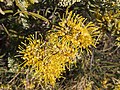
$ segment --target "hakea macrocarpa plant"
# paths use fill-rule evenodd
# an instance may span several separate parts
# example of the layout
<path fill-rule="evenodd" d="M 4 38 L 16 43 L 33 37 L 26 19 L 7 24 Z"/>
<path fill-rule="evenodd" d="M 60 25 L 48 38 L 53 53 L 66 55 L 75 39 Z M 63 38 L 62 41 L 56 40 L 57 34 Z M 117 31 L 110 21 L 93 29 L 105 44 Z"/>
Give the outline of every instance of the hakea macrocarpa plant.
<path fill-rule="evenodd" d="M 91 22 L 86 25 L 85 24 L 86 19 L 85 19 L 81 16 L 74 14 L 73 14 L 72 10 L 69 14 L 67 10 L 66 12 L 66 16 L 61 19 L 61 22 L 59 22 L 59 26 L 55 26 L 54 29 L 58 29 L 57 30 L 53 32 L 52 30 L 49 31 L 46 37 L 47 41 L 39 40 L 41 39 L 36 40 L 33 36 L 26 39 L 29 41 L 29 44 L 22 43 L 24 44 L 26 48 L 21 50 L 20 53 L 24 55 L 21 57 L 25 60 L 24 63 L 23 67 L 29 66 L 28 67 L 34 72 L 33 77 L 39 81 L 41 85 L 42 84 L 47 85 L 49 84 L 53 86 L 55 85 L 56 80 L 62 77 L 62 73 L 66 72 L 65 71 L 65 67 L 68 67 L 66 68 L 70 69 L 70 65 L 76 62 L 76 55 L 78 54 L 78 50 L 81 49 L 81 52 L 84 48 L 85 49 L 90 52 L 89 48 L 90 46 L 94 46 L 95 48 L 95 40 L 94 36 L 97 36 L 99 32 L 97 31 L 98 29 L 98 27 L 97 27 Z"/>

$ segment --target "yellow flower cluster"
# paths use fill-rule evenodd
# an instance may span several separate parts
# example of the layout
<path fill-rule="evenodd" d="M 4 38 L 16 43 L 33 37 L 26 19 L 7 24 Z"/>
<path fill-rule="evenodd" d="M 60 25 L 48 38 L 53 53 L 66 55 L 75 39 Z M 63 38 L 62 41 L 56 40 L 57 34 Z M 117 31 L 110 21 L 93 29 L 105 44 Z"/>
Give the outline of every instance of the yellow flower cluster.
<path fill-rule="evenodd" d="M 66 52 L 70 51 L 71 52 L 69 53 L 78 51 L 78 49 L 81 49 L 82 52 L 82 49 L 87 49 L 85 50 L 90 51 L 89 48 L 91 46 L 96 46 L 94 45 L 95 41 L 95 38 L 93 38 L 99 34 L 98 27 L 97 27 L 91 22 L 90 22 L 86 25 L 85 26 L 86 19 L 85 19 L 81 16 L 78 14 L 77 15 L 71 11 L 68 13 L 66 10 L 66 14 L 62 19 L 60 23 L 59 21 L 59 26 L 55 26 L 58 31 L 56 33 L 56 31 L 49 35 L 48 34 L 49 38 L 48 36 L 49 40 L 49 42 L 54 43 L 52 44 L 57 45 L 57 47 L 61 48 L 59 49 L 65 51 L 66 49 L 70 49 L 67 51 Z"/>
<path fill-rule="evenodd" d="M 47 45 L 50 43 L 45 42 L 47 43 L 40 41 L 42 40 L 36 40 L 33 36 L 26 39 L 30 42 L 29 43 L 28 45 L 23 43 L 25 45 L 26 49 L 22 49 L 22 47 L 19 48 L 21 49 L 20 53 L 24 55 L 23 56 L 22 58 L 26 61 L 24 61 L 24 66 L 22 67 L 24 67 L 28 66 L 34 73 L 33 77 L 38 80 L 39 80 L 40 84 L 45 84 L 45 85 L 49 84 L 53 86 L 55 85 L 56 79 L 57 79 L 61 78 L 62 74 L 62 72 L 65 72 L 65 67 L 68 67 L 68 64 L 66 63 L 70 62 L 70 60 L 67 54 L 65 55 L 60 52 L 56 50 L 53 50 L 58 48 L 55 48 L 50 45 Z"/>
<path fill-rule="evenodd" d="M 48 85 L 49 84 L 53 86 L 55 85 L 56 79 L 58 79 L 62 77 L 62 73 L 65 72 L 65 68 L 66 66 L 69 70 L 70 69 L 70 65 L 76 62 L 76 54 L 77 54 L 79 49 L 85 49 L 89 51 L 91 50 L 87 49 L 91 46 L 96 46 L 94 45 L 95 39 L 94 41 L 94 36 L 98 35 L 99 32 L 97 30 L 99 29 L 91 22 L 86 25 L 84 24 L 86 20 L 82 17 L 78 15 L 72 13 L 72 11 L 68 13 L 66 10 L 66 16 L 59 22 L 59 26 L 56 26 L 53 28 L 58 30 L 56 31 L 52 31 L 52 30 L 48 33 L 46 38 L 47 40 L 48 41 L 38 40 L 34 39 L 33 36 L 26 39 L 30 42 L 29 43 L 28 45 L 23 43 L 25 45 L 26 49 L 23 49 L 19 52 L 24 55 L 23 56 L 24 61 L 25 59 L 23 68 L 24 67 L 28 66 L 33 72 L 34 74 L 34 78 L 38 79 L 41 85 L 42 84 Z"/>

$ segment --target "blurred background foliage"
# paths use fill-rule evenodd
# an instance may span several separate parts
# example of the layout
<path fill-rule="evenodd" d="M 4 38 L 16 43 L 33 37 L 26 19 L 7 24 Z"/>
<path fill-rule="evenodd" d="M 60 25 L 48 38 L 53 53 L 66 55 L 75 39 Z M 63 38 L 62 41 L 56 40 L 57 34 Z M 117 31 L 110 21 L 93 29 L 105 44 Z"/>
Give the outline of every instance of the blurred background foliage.
<path fill-rule="evenodd" d="M 120 90 L 120 1 L 118 0 L 0 0 L 0 89 L 3 90 L 40 90 L 44 89 L 48 90 L 52 89 L 53 90 L 109 90 Z M 95 25 L 99 26 L 100 33 L 97 39 L 97 41 L 100 43 L 96 43 L 96 48 L 91 48 L 91 50 L 92 54 L 88 54 L 87 56 L 85 52 L 77 57 L 77 61 L 76 66 L 72 65 L 70 71 L 66 69 L 66 73 L 62 74 L 64 75 L 65 79 L 61 79 L 57 81 L 55 86 L 54 88 L 50 86 L 44 87 L 37 83 L 36 82 L 35 80 L 31 80 L 31 76 L 30 73 L 23 73 L 28 70 L 29 71 L 28 69 L 24 69 L 22 70 L 18 67 L 23 61 L 20 57 L 19 53 L 16 51 L 20 50 L 18 49 L 18 45 L 21 45 L 21 42 L 25 40 L 28 35 L 32 34 L 36 35 L 36 33 L 42 35 L 44 41 L 46 38 L 47 31 L 51 30 L 53 25 L 58 25 L 58 23 L 61 19 L 66 10 L 66 8 L 70 5 L 71 5 L 69 9 L 87 19 L 88 22 L 92 21 Z"/>

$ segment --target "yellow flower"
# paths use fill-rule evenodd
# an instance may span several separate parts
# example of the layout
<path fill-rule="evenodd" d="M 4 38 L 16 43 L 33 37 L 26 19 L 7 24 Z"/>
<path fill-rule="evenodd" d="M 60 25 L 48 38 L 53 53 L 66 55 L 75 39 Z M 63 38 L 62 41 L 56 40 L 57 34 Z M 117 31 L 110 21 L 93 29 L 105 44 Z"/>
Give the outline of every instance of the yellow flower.
<path fill-rule="evenodd" d="M 73 13 L 72 11 L 68 12 L 66 10 L 66 15 L 63 17 L 59 23 L 59 26 L 56 26 L 57 30 L 58 29 L 56 32 L 52 32 L 48 37 L 50 42 L 55 44 L 56 45 L 61 49 L 59 50 L 63 50 L 65 49 L 61 47 L 61 45 L 71 47 L 72 52 L 73 51 L 79 48 L 82 52 L 82 49 L 87 49 L 85 50 L 89 51 L 89 47 L 94 46 L 95 48 L 95 38 L 93 38 L 99 34 L 98 27 L 97 27 L 91 22 L 90 22 L 87 24 L 85 24 L 86 21 L 87 20 L 78 14 Z M 68 44 L 69 42 L 69 46 Z"/>
<path fill-rule="evenodd" d="M 54 86 L 56 82 L 56 79 L 58 79 L 62 77 L 62 73 L 66 72 L 65 71 L 65 67 L 66 67 L 70 68 L 69 64 L 73 62 L 71 58 L 68 57 L 70 56 L 74 56 L 71 50 L 71 48 L 62 46 L 57 47 L 57 44 L 56 46 L 51 44 L 48 42 L 42 42 L 44 41 L 37 39 L 39 40 L 34 39 L 33 35 L 32 37 L 27 38 L 27 39 L 29 43 L 27 44 L 22 43 L 25 45 L 25 49 L 21 49 L 20 53 L 24 56 L 21 57 L 25 60 L 24 63 L 23 67 L 24 67 L 28 66 L 33 74 L 32 76 L 37 80 L 38 80 L 40 84 L 45 85 L 50 85 Z M 64 51 L 60 50 L 60 47 L 63 47 L 65 50 Z"/>

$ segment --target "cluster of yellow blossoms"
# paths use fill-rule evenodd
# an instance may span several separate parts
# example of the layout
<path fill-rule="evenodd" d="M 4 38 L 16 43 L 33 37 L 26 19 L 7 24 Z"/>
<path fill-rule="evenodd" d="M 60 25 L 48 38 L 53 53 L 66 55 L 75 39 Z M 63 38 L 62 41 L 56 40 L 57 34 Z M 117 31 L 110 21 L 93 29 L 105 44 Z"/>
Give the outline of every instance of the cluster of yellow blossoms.
<path fill-rule="evenodd" d="M 34 39 L 34 36 L 28 38 L 26 39 L 30 42 L 29 43 L 28 45 L 23 43 L 25 45 L 26 49 L 23 49 L 19 52 L 24 55 L 23 56 L 22 58 L 25 60 L 24 63 L 23 67 L 24 67 L 28 66 L 34 73 L 33 78 L 34 76 L 34 78 L 39 80 L 40 84 L 45 84 L 45 85 L 49 84 L 53 86 L 55 85 L 56 79 L 57 79 L 61 78 L 62 74 L 62 72 L 66 71 L 65 70 L 65 67 L 69 67 L 67 63 L 69 62 L 70 64 L 70 57 L 69 59 L 68 55 L 65 55 L 58 51 L 57 48 L 53 47 L 47 42 L 43 42 L 42 40 L 38 40 Z"/>
<path fill-rule="evenodd" d="M 99 33 L 98 28 L 99 27 L 97 27 L 91 22 L 90 22 L 86 25 L 85 26 L 86 19 L 85 19 L 81 16 L 78 14 L 77 15 L 71 11 L 68 13 L 66 10 L 66 14 L 62 19 L 60 23 L 59 21 L 59 26 L 56 26 L 57 31 L 56 31 L 52 33 L 51 32 L 49 36 L 48 34 L 49 42 L 53 43 L 53 44 L 58 46 L 61 49 L 59 50 L 63 50 L 64 52 L 65 48 L 69 49 L 69 51 L 74 51 L 72 52 L 76 51 L 75 52 L 79 50 L 77 49 L 81 49 L 82 52 L 82 49 L 87 49 L 85 50 L 90 51 L 89 48 L 91 46 L 95 46 L 94 43 L 95 43 L 95 39 L 94 37 L 98 36 Z"/>
<path fill-rule="evenodd" d="M 41 84 L 49 85 L 47 84 L 49 84 L 53 86 L 55 85 L 56 79 L 58 79 L 62 77 L 62 73 L 66 72 L 65 71 L 65 67 L 68 67 L 66 68 L 70 69 L 70 65 L 76 62 L 76 59 L 75 59 L 78 52 L 78 50 L 79 50 L 87 49 L 85 50 L 90 51 L 89 48 L 90 46 L 94 46 L 95 40 L 94 36 L 98 35 L 99 31 L 97 31 L 98 29 L 98 27 L 97 27 L 91 22 L 86 25 L 85 24 L 86 19 L 78 15 L 77 15 L 71 11 L 71 12 L 66 11 L 66 14 L 59 24 L 59 26 L 55 26 L 49 33 L 48 31 L 47 38 L 46 36 L 47 41 L 39 40 L 41 39 L 28 38 L 29 44 L 25 44 L 26 49 L 23 49 L 19 52 L 24 55 L 23 56 L 22 58 L 25 60 L 24 63 L 24 67 L 27 66 L 34 72 L 34 78 L 38 79 Z"/>

